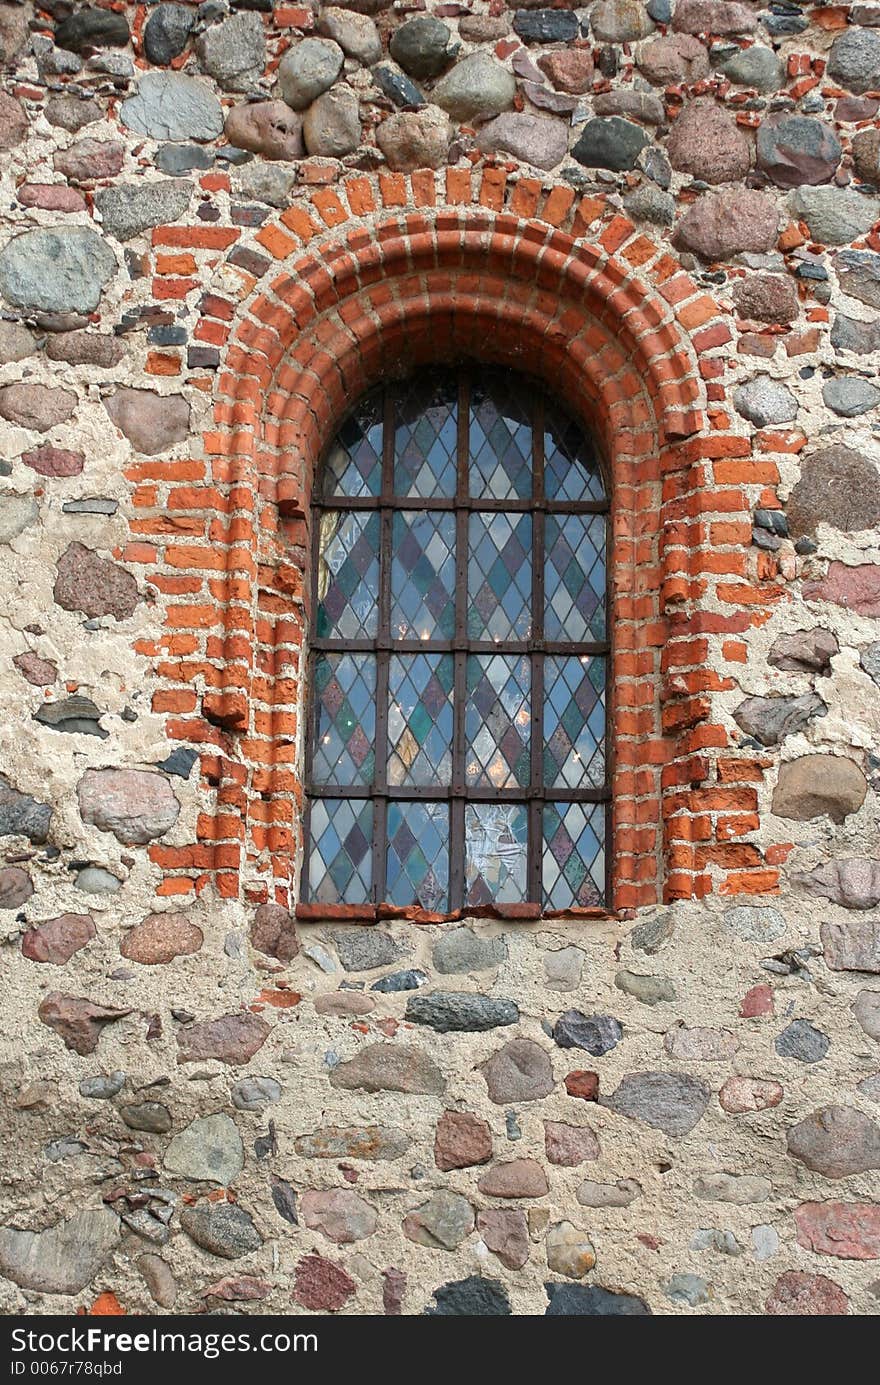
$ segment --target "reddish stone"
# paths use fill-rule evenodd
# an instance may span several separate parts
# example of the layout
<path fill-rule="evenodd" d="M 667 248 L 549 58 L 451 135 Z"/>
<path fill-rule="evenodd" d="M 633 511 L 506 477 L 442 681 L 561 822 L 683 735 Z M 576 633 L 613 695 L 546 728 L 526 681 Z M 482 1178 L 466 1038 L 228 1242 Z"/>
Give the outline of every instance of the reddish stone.
<path fill-rule="evenodd" d="M 597 1072 L 586 1070 L 577 1070 L 568 1074 L 565 1078 L 565 1085 L 567 1093 L 571 1096 L 589 1101 L 597 1101 L 599 1093 L 599 1076 Z"/>
<path fill-rule="evenodd" d="M 812 1316 L 817 1315 L 846 1315 L 849 1311 L 849 1302 L 847 1296 L 837 1284 L 823 1276 L 815 1276 L 803 1272 L 789 1271 L 779 1277 L 766 1303 L 766 1312 L 770 1315 Z"/>
<path fill-rule="evenodd" d="M 385 1315 L 393 1316 L 401 1315 L 404 1296 L 407 1284 L 407 1276 L 399 1269 L 392 1266 L 382 1272 L 383 1282 L 383 1308 Z"/>
<path fill-rule="evenodd" d="M 83 471 L 84 455 L 79 452 L 55 447 L 50 444 L 45 444 L 22 454 L 21 461 L 42 476 L 55 478 L 79 475 Z"/>
<path fill-rule="evenodd" d="M 201 929 L 182 916 L 170 913 L 152 915 L 133 927 L 124 938 L 120 950 L 124 957 L 145 965 L 167 964 L 177 956 L 194 954 L 202 947 L 203 935 Z"/>
<path fill-rule="evenodd" d="M 542 1167 L 536 1160 L 523 1158 L 496 1165 L 479 1178 L 478 1183 L 479 1190 L 486 1195 L 501 1198 L 542 1197 L 550 1190 L 546 1174 Z"/>
<path fill-rule="evenodd" d="M 434 1150 L 436 1165 L 444 1171 L 488 1163 L 492 1156 L 492 1139 L 490 1129 L 486 1122 L 466 1112 L 445 1111 L 437 1123 Z"/>
<path fill-rule="evenodd" d="M 838 99 L 835 106 L 834 114 L 835 120 L 844 123 L 851 123 L 873 119 L 880 108 L 880 102 L 876 98 L 849 96 L 845 96 Z"/>
<path fill-rule="evenodd" d="M 520 1209 L 490 1208 L 479 1213 L 477 1219 L 477 1229 L 487 1247 L 509 1269 L 520 1269 L 527 1261 L 529 1254 L 528 1222 L 525 1215 Z"/>
<path fill-rule="evenodd" d="M 0 869 L 0 909 L 11 909 L 18 908 L 34 894 L 33 885 L 27 872 L 19 867 L 14 866 Z"/>
<path fill-rule="evenodd" d="M 857 614 L 873 618 L 880 618 L 880 565 L 864 564 L 849 566 L 839 561 L 831 561 L 825 578 L 803 584 L 803 598 L 808 601 L 827 601 L 845 607 Z"/>
<path fill-rule="evenodd" d="M 798 1244 L 816 1253 L 843 1259 L 862 1260 L 880 1260 L 880 1205 L 867 1203 L 809 1202 L 800 1205 L 795 1211 Z"/>
<path fill-rule="evenodd" d="M 228 1301 L 258 1301 L 266 1298 L 271 1291 L 270 1284 L 254 1276 L 242 1275 L 234 1277 L 226 1277 L 207 1287 L 202 1293 L 202 1297 L 213 1297 Z"/>
<path fill-rule="evenodd" d="M 587 1126 L 576 1126 L 554 1121 L 545 1121 L 545 1152 L 550 1163 L 558 1166 L 575 1167 L 583 1162 L 597 1159 L 601 1153 L 599 1143 L 592 1129 Z"/>
<path fill-rule="evenodd" d="M 32 961 L 57 965 L 65 965 L 75 953 L 87 945 L 96 935 L 95 925 L 89 915 L 64 914 L 43 923 L 30 926 L 22 937 L 21 948 L 22 954 Z"/>
<path fill-rule="evenodd" d="M 21 205 L 61 213 L 72 213 L 86 210 L 86 203 L 81 193 L 63 184 L 24 184 L 17 189 L 16 196 Z"/>
<path fill-rule="evenodd" d="M 355 1282 L 342 1267 L 316 1254 L 306 1256 L 297 1263 L 295 1275 L 294 1301 L 311 1311 L 339 1311 L 356 1290 Z"/>
<path fill-rule="evenodd" d="M 719 1094 L 719 1103 L 724 1110 L 732 1114 L 741 1114 L 759 1111 L 777 1106 L 781 1101 L 784 1094 L 783 1087 L 776 1081 L 740 1076 L 728 1078 L 721 1088 Z"/>
<path fill-rule="evenodd" d="M 286 964 L 292 961 L 300 951 L 300 944 L 293 916 L 281 906 L 267 902 L 257 908 L 251 927 L 251 943 L 257 950 Z"/>
<path fill-rule="evenodd" d="M 67 1048 L 83 1056 L 94 1052 L 104 1025 L 115 1021 L 130 1013 L 127 1009 L 112 1008 L 93 1003 L 85 998 L 50 992 L 39 1006 L 38 1015 L 41 1021 L 59 1034 Z"/>
<path fill-rule="evenodd" d="M 36 686 L 50 686 L 57 680 L 58 672 L 56 664 L 50 660 L 42 658 L 31 651 L 27 651 L 14 657 L 12 661 L 14 665 L 30 683 Z"/>
<path fill-rule="evenodd" d="M 538 59 L 538 65 L 549 78 L 552 84 L 557 90 L 575 95 L 583 94 L 589 90 L 592 85 L 594 74 L 594 64 L 591 52 L 587 49 L 572 49 L 570 50 L 549 52 Z"/>
<path fill-rule="evenodd" d="M 178 1036 L 178 1063 L 200 1061 L 211 1058 L 232 1065 L 241 1065 L 247 1063 L 264 1043 L 270 1031 L 268 1023 L 259 1016 L 251 1013 L 227 1014 L 215 1020 L 203 1021 L 181 1031 Z"/>
<path fill-rule="evenodd" d="M 741 1018 L 751 1018 L 774 1014 L 774 997 L 772 988 L 767 984 L 754 986 L 745 995 L 742 1000 L 739 1014 Z"/>

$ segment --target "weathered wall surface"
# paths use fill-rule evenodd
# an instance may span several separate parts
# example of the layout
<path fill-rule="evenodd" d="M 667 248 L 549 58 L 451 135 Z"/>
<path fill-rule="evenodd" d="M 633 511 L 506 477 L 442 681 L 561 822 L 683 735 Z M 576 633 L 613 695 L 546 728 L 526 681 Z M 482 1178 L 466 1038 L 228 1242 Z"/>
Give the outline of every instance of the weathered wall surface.
<path fill-rule="evenodd" d="M 873 1314 L 880 1295 L 880 865 L 878 859 L 880 554 L 877 427 L 880 282 L 880 7 L 611 0 L 576 9 L 490 4 L 290 6 L 52 4 L 0 8 L 2 219 L 0 242 L 0 540 L 3 556 L 0 923 L 4 975 L 0 1302 L 5 1312 L 127 1311 Z M 386 368 L 468 348 L 549 376 L 603 437 L 615 467 L 618 788 L 615 917 L 400 919 L 373 909 L 369 925 L 291 913 L 298 835 L 304 554 L 311 469 L 344 404 Z"/>

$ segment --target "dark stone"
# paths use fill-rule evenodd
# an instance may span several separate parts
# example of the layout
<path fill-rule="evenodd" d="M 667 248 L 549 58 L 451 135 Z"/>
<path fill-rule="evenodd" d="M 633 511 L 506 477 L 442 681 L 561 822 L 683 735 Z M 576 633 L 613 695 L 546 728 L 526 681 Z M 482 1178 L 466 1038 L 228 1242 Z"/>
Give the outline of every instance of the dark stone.
<path fill-rule="evenodd" d="M 577 16 L 572 11 L 557 9 L 516 10 L 513 23 L 514 30 L 524 41 L 535 43 L 570 42 L 578 37 L 580 28 Z"/>
<path fill-rule="evenodd" d="M 28 794 L 20 792 L 13 787 L 6 776 L 0 774 L 0 836 L 25 836 L 34 844 L 41 844 L 46 841 L 52 816 L 52 809 L 46 804 L 41 803 Z"/>
<path fill-rule="evenodd" d="M 519 1022 L 519 1009 L 512 1000 L 494 999 L 480 994 L 447 992 L 435 992 L 430 994 L 411 997 L 407 1003 L 405 1017 L 408 1022 L 426 1025 L 441 1033 L 454 1032 L 480 1032 L 499 1027 Z"/>
<path fill-rule="evenodd" d="M 873 355 L 880 350 L 880 325 L 875 321 L 861 321 L 837 311 L 830 335 L 830 342 L 836 351 L 850 351 L 858 355 Z"/>
<path fill-rule="evenodd" d="M 379 65 L 372 70 L 373 79 L 385 95 L 396 105 L 402 107 L 422 107 L 425 103 L 425 97 L 418 87 L 404 74 L 386 65 Z"/>
<path fill-rule="evenodd" d="M 424 985 L 429 979 L 425 972 L 417 969 L 407 969 L 382 977 L 370 986 L 370 990 L 382 993 L 396 993 L 409 991 L 417 989 Z"/>
<path fill-rule="evenodd" d="M 92 7 L 84 7 L 62 21 L 55 30 L 55 41 L 60 48 L 77 53 L 92 48 L 128 46 L 131 36 L 130 28 L 125 16 L 109 10 Z"/>
<path fill-rule="evenodd" d="M 793 1058 L 804 1063 L 815 1063 L 824 1059 L 830 1049 L 830 1041 L 826 1035 L 805 1019 L 792 1021 L 778 1036 L 774 1046 L 780 1056 Z"/>
<path fill-rule="evenodd" d="M 278 1175 L 270 1174 L 270 1185 L 272 1200 L 276 1210 L 281 1217 L 291 1225 L 299 1225 L 297 1210 L 297 1195 L 292 1186 Z"/>
<path fill-rule="evenodd" d="M 833 177 L 842 157 L 842 148 L 832 128 L 820 120 L 800 115 L 779 114 L 761 123 L 757 135 L 757 164 L 777 186 L 785 188 L 826 183 Z"/>
<path fill-rule="evenodd" d="M 631 1119 L 638 1119 L 672 1137 L 679 1137 L 688 1133 L 701 1119 L 708 1105 L 710 1092 L 705 1083 L 690 1074 L 662 1072 L 638 1072 L 625 1075 L 612 1095 L 602 1100 L 602 1105 Z"/>
<path fill-rule="evenodd" d="M 553 1030 L 553 1039 L 560 1048 L 581 1048 L 596 1056 L 600 1056 L 614 1048 L 623 1036 L 623 1028 L 615 1017 L 604 1015 L 587 1016 L 574 1008 L 565 1012 L 557 1021 Z"/>
<path fill-rule="evenodd" d="M 433 16 L 421 15 L 407 21 L 393 32 L 389 46 L 391 56 L 409 75 L 419 80 L 431 79 L 440 75 L 446 68 L 458 49 L 457 43 L 452 42 L 452 32 L 446 24 Z"/>
<path fill-rule="evenodd" d="M 237 1204 L 200 1202 L 194 1206 L 184 1208 L 180 1214 L 180 1224 L 184 1231 L 202 1248 L 219 1257 L 233 1259 L 258 1249 L 262 1244 L 262 1238 L 249 1214 Z"/>
<path fill-rule="evenodd" d="M 641 150 L 650 143 L 650 137 L 638 126 L 619 117 L 610 117 L 606 119 L 595 119 L 588 121 L 572 150 L 573 157 L 580 163 L 588 167 L 604 168 L 618 172 L 635 169 Z"/>
<path fill-rule="evenodd" d="M 89 735 L 104 739 L 110 734 L 100 726 L 99 719 L 103 714 L 92 700 L 78 695 L 74 695 L 57 702 L 43 704 L 32 719 L 59 732 Z"/>
<path fill-rule="evenodd" d="M 651 1315 L 652 1311 L 642 1299 L 636 1296 L 606 1289 L 598 1285 L 567 1284 L 548 1281 L 545 1286 L 549 1304 L 544 1314 L 548 1316 L 571 1315 L 610 1316 L 633 1315 Z"/>
<path fill-rule="evenodd" d="M 192 769 L 199 757 L 198 752 L 189 748 L 177 747 L 165 760 L 158 762 L 157 767 L 163 770 L 168 774 L 183 778 L 188 780 Z"/>
<path fill-rule="evenodd" d="M 196 20 L 196 14 L 189 6 L 176 3 L 160 3 L 151 11 L 143 31 L 144 54 L 149 62 L 158 65 L 166 65 L 183 52 L 190 33 Z"/>
<path fill-rule="evenodd" d="M 214 162 L 214 154 L 212 150 L 195 145 L 185 145 L 163 144 L 156 153 L 155 162 L 160 171 L 171 176 L 181 175 L 194 171 L 199 171 L 211 168 Z"/>
<path fill-rule="evenodd" d="M 470 1276 L 462 1280 L 446 1283 L 434 1291 L 434 1305 L 426 1308 L 424 1316 L 511 1316 L 511 1307 L 507 1292 L 501 1281 L 474 1276 Z"/>

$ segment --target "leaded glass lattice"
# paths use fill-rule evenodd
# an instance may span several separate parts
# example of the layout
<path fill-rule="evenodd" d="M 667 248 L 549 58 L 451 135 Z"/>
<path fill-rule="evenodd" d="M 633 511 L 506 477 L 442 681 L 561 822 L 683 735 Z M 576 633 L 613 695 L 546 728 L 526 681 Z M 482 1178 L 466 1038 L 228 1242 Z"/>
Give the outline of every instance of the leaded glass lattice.
<path fill-rule="evenodd" d="M 312 589 L 316 594 L 309 660 L 304 898 L 323 907 L 384 903 L 436 913 L 534 902 L 551 911 L 601 907 L 605 901 L 609 794 L 606 746 L 606 689 L 610 659 L 606 604 L 606 491 L 594 441 L 540 387 L 509 372 L 462 367 L 431 370 L 369 394 L 343 424 L 326 455 L 315 485 Z"/>

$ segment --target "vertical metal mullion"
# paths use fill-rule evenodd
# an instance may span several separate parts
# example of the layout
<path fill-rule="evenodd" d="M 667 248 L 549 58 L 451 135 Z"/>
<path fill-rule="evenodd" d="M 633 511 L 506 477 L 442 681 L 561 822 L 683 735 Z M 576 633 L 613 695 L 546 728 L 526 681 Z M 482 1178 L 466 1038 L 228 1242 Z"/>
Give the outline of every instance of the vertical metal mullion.
<path fill-rule="evenodd" d="M 459 370 L 458 377 L 457 477 L 455 505 L 456 541 L 454 687 L 454 723 L 452 763 L 452 797 L 450 801 L 450 910 L 460 909 L 464 903 L 465 885 L 464 855 L 465 849 L 465 808 L 466 778 L 465 711 L 467 692 L 467 588 L 469 536 L 468 532 L 469 514 L 467 507 L 469 480 L 469 417 L 470 383 L 465 371 Z"/>
<path fill-rule="evenodd" d="M 391 505 L 393 486 L 394 440 L 394 412 L 391 391 L 386 389 L 383 404 L 383 452 L 380 509 L 380 580 L 376 653 L 376 730 L 373 811 L 373 893 L 375 902 L 384 903 L 386 887 L 387 834 L 387 783 L 390 635 L 390 608 L 393 511 Z"/>
<path fill-rule="evenodd" d="M 532 456 L 533 498 L 536 503 L 533 512 L 532 571 L 532 638 L 534 647 L 530 657 L 531 669 L 531 775 L 529 809 L 527 865 L 528 898 L 530 902 L 542 903 L 541 873 L 543 822 L 543 775 L 544 631 L 544 555 L 545 547 L 543 420 L 543 396 L 535 390 L 532 414 Z"/>

